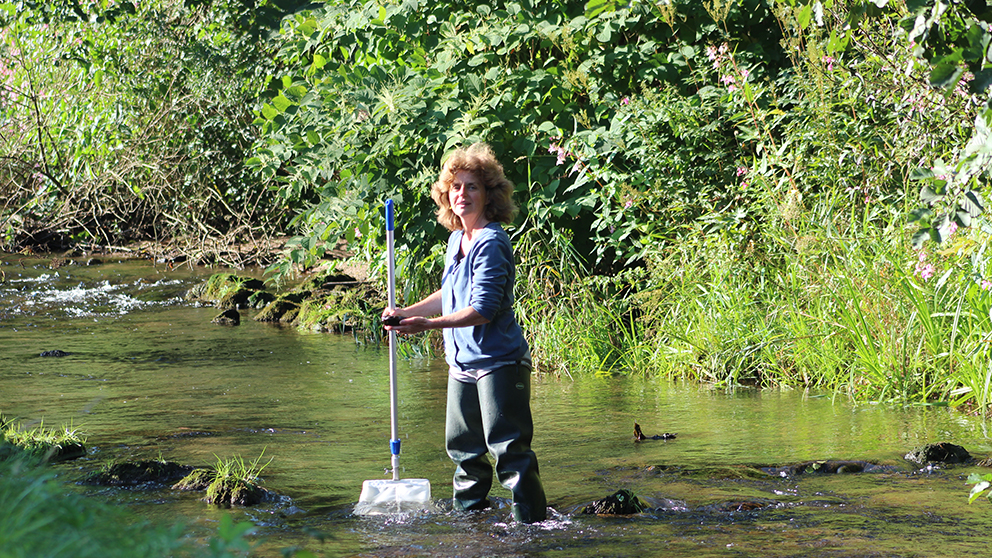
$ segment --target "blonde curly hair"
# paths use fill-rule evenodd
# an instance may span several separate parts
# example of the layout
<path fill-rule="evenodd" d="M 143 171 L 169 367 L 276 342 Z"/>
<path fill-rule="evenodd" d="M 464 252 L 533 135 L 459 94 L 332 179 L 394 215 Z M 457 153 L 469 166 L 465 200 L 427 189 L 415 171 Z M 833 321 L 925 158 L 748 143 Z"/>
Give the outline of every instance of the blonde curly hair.
<path fill-rule="evenodd" d="M 443 164 L 438 181 L 431 187 L 431 195 L 437 206 L 437 219 L 446 228 L 451 231 L 462 229 L 461 219 L 451 210 L 448 193 L 458 171 L 472 172 L 485 188 L 486 204 L 484 216 L 490 222 L 512 223 L 518 209 L 512 198 L 514 186 L 505 176 L 502 164 L 497 160 L 492 149 L 488 144 L 480 142 L 467 147 L 456 149 Z"/>

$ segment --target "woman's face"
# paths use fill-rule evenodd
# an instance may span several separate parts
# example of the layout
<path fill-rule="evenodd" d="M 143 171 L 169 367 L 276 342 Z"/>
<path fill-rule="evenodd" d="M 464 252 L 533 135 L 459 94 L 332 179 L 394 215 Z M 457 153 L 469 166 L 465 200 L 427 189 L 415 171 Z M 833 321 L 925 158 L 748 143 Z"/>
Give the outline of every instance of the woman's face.
<path fill-rule="evenodd" d="M 469 226 L 483 217 L 486 205 L 486 194 L 484 186 L 478 181 L 474 173 L 463 170 L 455 171 L 455 179 L 451 184 L 448 193 L 448 199 L 451 209 L 462 221 L 463 226 Z"/>

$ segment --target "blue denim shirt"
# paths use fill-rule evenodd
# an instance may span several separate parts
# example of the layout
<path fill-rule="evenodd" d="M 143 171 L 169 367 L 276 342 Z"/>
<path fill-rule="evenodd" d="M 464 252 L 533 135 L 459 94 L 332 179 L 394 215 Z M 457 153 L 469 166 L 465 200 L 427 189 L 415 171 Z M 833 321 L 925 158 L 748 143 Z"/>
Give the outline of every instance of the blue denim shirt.
<path fill-rule="evenodd" d="M 462 257 L 460 249 L 463 230 L 453 231 L 449 238 L 442 281 L 442 314 L 449 314 L 470 306 L 490 322 L 485 324 L 458 328 L 445 328 L 443 332 L 446 360 L 449 366 L 463 371 L 480 370 L 488 371 L 498 366 L 520 361 L 530 365 L 529 348 L 513 312 L 515 271 L 512 249 L 508 236 L 498 223 L 490 223 L 475 238 L 467 254 Z"/>

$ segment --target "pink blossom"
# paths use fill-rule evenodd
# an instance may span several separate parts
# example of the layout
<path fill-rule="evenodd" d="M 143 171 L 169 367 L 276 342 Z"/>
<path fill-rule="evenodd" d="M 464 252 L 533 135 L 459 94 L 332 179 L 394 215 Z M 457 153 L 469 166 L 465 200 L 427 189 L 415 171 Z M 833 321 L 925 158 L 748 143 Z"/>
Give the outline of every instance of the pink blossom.
<path fill-rule="evenodd" d="M 356 239 L 362 237 L 362 233 L 360 232 L 359 228 L 356 227 L 354 230 L 354 235 Z"/>
<path fill-rule="evenodd" d="M 987 279 L 983 279 L 981 283 L 981 289 L 984 290 L 988 290 L 992 289 L 992 281 L 991 281 Z"/>
<path fill-rule="evenodd" d="M 952 236 L 953 235 L 957 232 L 958 228 L 958 227 L 957 223 L 952 221 L 949 225 L 948 228 L 948 237 Z"/>
<path fill-rule="evenodd" d="M 718 55 L 717 49 L 714 45 L 710 45 L 706 47 L 706 52 L 708 59 L 712 62 L 716 62 Z"/>
<path fill-rule="evenodd" d="M 823 62 L 825 63 L 827 67 L 827 71 L 832 71 L 835 60 L 833 57 L 829 56 L 824 56 L 823 58 Z"/>
<path fill-rule="evenodd" d="M 624 209 L 628 209 L 632 207 L 632 200 L 627 200 L 624 205 Z"/>
<path fill-rule="evenodd" d="M 917 263 L 915 265 L 914 274 L 918 275 L 925 281 L 929 280 L 935 273 L 935 268 L 933 264 L 927 262 L 927 256 L 926 251 L 920 250 Z"/>
<path fill-rule="evenodd" d="M 749 168 L 745 167 L 737 167 L 736 171 L 736 175 L 739 177 L 747 173 Z"/>
<path fill-rule="evenodd" d="M 630 101 L 630 99 L 629 97 L 625 97 L 621 99 L 620 104 L 623 106 L 629 105 Z"/>

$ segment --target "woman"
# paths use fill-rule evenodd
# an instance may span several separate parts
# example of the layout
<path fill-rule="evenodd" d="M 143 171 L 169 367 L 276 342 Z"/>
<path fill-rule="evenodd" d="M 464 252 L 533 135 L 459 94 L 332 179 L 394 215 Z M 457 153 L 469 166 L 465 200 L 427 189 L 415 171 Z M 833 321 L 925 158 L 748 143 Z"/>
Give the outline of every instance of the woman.
<path fill-rule="evenodd" d="M 455 464 L 453 506 L 457 510 L 474 510 L 488 508 L 493 472 L 487 453 L 494 455 L 497 480 L 512 493 L 512 513 L 515 520 L 530 523 L 546 519 L 546 500 L 539 475 L 537 459 L 530 446 L 534 429 L 529 405 L 531 364 L 530 350 L 512 311 L 515 271 L 510 241 L 499 222 L 510 223 L 517 209 L 512 200 L 513 188 L 488 144 L 476 143 L 468 148 L 456 150 L 443 165 L 438 181 L 432 187 L 431 195 L 438 206 L 438 221 L 452 232 L 449 237 L 441 288 L 416 304 L 382 313 L 384 320 L 390 316 L 403 318 L 398 325 L 385 327 L 403 335 L 442 328 L 449 374 L 446 425 L 446 450 Z"/>

